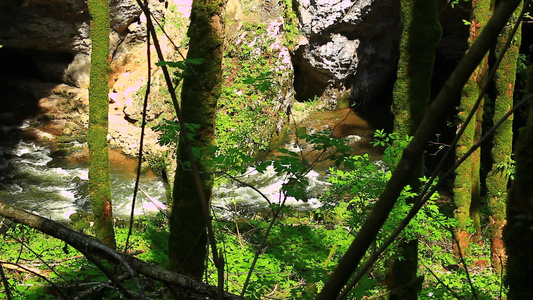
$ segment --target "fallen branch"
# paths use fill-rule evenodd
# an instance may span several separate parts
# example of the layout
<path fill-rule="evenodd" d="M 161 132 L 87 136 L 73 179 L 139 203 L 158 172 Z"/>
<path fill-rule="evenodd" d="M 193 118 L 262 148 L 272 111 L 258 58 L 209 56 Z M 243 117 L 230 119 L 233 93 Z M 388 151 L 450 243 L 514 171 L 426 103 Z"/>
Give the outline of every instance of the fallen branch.
<path fill-rule="evenodd" d="M 30 273 L 35 274 L 41 276 L 49 276 L 49 272 L 45 272 L 42 270 L 30 266 L 19 264 L 8 262 L 0 261 L 0 266 L 8 270 L 26 273 Z"/>
<path fill-rule="evenodd" d="M 149 264 L 134 257 L 118 252 L 113 249 L 107 247 L 93 237 L 82 234 L 54 221 L 6 204 L 0 200 L 0 215 L 14 222 L 22 224 L 38 230 L 46 234 L 59 239 L 83 253 L 87 253 L 116 265 L 120 265 L 122 259 L 123 265 L 131 276 L 142 275 L 172 286 L 190 291 L 190 292 L 207 297 L 216 297 L 217 293 L 216 288 L 206 284 L 197 282 L 184 275 L 166 270 Z M 240 299 L 237 295 L 225 292 L 224 299 Z"/>

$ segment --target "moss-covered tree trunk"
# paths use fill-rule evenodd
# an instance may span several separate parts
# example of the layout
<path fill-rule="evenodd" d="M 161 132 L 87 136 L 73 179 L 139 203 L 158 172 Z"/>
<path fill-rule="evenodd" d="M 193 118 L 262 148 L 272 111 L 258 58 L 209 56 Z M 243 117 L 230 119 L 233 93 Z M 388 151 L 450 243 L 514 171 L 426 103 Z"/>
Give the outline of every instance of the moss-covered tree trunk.
<path fill-rule="evenodd" d="M 467 251 L 470 237 L 470 227 L 471 215 L 474 219 L 474 226 L 479 227 L 479 215 L 478 211 L 479 205 L 479 153 L 475 153 L 462 163 L 460 167 L 456 170 L 454 186 L 454 201 L 455 207 L 454 216 L 457 221 L 456 234 L 457 242 L 462 251 Z M 486 56 L 477 68 L 473 73 L 463 89 L 458 115 L 459 119 L 458 131 L 464 126 L 464 122 L 474 105 L 479 95 L 481 86 L 483 85 L 488 62 Z M 472 45 L 489 19 L 491 10 L 491 0 L 472 0 L 472 13 L 470 21 L 470 29 L 469 44 Z M 461 158 L 475 142 L 476 136 L 479 136 L 481 128 L 480 124 L 481 118 L 477 117 L 482 113 L 479 109 L 475 116 L 466 127 L 463 134 L 457 144 L 456 151 L 456 158 Z M 456 244 L 455 250 L 457 254 L 459 249 Z M 479 132 L 476 134 L 476 127 Z"/>
<path fill-rule="evenodd" d="M 441 30 L 437 15 L 436 0 L 401 0 L 401 15 L 403 26 L 400 48 L 400 56 L 396 81 L 393 94 L 394 131 L 400 133 L 401 136 L 413 136 L 424 114 L 430 99 L 430 83 L 434 62 L 436 46 L 441 34 Z M 418 259 L 418 240 L 402 241 L 397 250 L 401 257 L 395 260 L 388 272 L 387 279 L 388 288 L 391 292 L 390 299 L 417 299 L 422 281 L 417 279 Z M 412 173 L 411 184 L 416 190 L 418 184 L 418 178 L 423 175 L 423 159 L 420 159 L 417 171 Z"/>
<path fill-rule="evenodd" d="M 516 168 L 516 173 L 514 182 L 509 194 L 507 202 L 507 223 L 504 228 L 504 239 L 508 257 L 507 264 L 506 280 L 509 287 L 508 299 L 512 300 L 527 299 L 533 299 L 533 225 L 533 107 L 533 101 L 529 100 L 528 118 L 526 127 L 522 129 L 519 135 L 515 152 Z M 533 64 L 529 69 L 529 74 L 527 94 L 533 95 Z"/>
<path fill-rule="evenodd" d="M 194 0 L 191 13 L 191 21 L 188 33 L 190 39 L 187 59 L 203 59 L 202 65 L 194 65 L 194 72 L 188 72 L 184 80 L 181 97 L 181 107 L 185 122 L 199 127 L 193 133 L 191 142 L 194 152 L 198 154 L 197 161 L 204 192 L 207 201 L 209 201 L 212 189 L 212 177 L 209 173 L 208 167 L 202 162 L 201 153 L 213 144 L 216 106 L 221 90 L 221 84 L 224 30 L 221 14 L 226 0 Z M 199 193 L 192 174 L 185 139 L 181 136 L 178 147 L 178 165 L 174 182 L 173 193 L 173 203 L 170 218 L 169 255 L 171 269 L 200 280 L 204 272 L 207 247 L 206 222 Z"/>
<path fill-rule="evenodd" d="M 469 210 L 470 216 L 473 222 L 474 232 L 471 241 L 478 242 L 481 238 L 481 216 L 480 212 L 481 202 L 481 152 L 479 149 L 471 154 L 471 174 L 472 182 L 471 193 L 472 197 Z M 479 142 L 482 136 L 482 128 L 484 109 L 484 99 L 478 107 L 474 119 L 471 121 L 474 122 L 474 126 L 473 145 Z M 488 67 L 488 55 L 481 63 Z M 483 74 L 485 73 L 482 69 Z"/>
<path fill-rule="evenodd" d="M 106 245 L 115 248 L 115 243 L 111 200 L 108 145 L 107 141 L 108 125 L 108 79 L 109 59 L 108 61 L 110 24 L 109 17 L 109 2 L 105 0 L 89 0 L 88 5 L 91 18 L 90 27 L 90 34 L 92 42 L 89 99 L 89 123 L 87 139 L 89 150 L 89 192 L 90 202 L 94 215 L 94 230 L 97 237 Z"/>
<path fill-rule="evenodd" d="M 489 233 L 491 244 L 491 259 L 492 265 L 498 273 L 501 273 L 505 262 L 505 250 L 503 242 L 502 232 L 506 217 L 505 200 L 507 197 L 507 190 L 509 179 L 509 169 L 511 161 L 513 133 L 512 127 L 513 119 L 511 115 L 495 132 L 493 139 L 493 145 L 491 153 L 492 159 L 492 166 L 486 180 L 487 186 L 487 204 L 489 211 Z M 507 50 L 503 59 L 495 75 L 495 90 L 494 113 L 493 119 L 495 123 L 506 114 L 513 106 L 513 97 L 516 75 L 516 70 L 521 38 L 521 30 L 519 29 L 514 37 L 510 46 Z M 512 27 L 506 27 L 503 31 L 498 40 L 495 50 L 497 58 L 501 55 L 504 46 L 508 40 Z M 519 12 L 517 11 L 510 23 L 513 25 Z"/>

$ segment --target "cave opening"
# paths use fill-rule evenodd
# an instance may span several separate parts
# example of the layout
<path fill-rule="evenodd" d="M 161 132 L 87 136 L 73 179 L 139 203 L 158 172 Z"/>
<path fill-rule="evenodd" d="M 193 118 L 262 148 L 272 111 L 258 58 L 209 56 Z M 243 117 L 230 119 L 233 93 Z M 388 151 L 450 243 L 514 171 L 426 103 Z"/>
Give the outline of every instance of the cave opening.
<path fill-rule="evenodd" d="M 23 49 L 8 47 L 2 47 L 0 50 L 0 75 L 0 102 L 2 106 L 2 111 L 0 119 L 0 125 L 20 125 L 23 120 L 34 116 L 39 112 L 38 105 L 38 99 L 46 96 L 51 88 L 57 84 L 65 82 L 65 77 L 66 71 L 69 65 L 73 60 L 74 56 L 69 53 Z"/>
<path fill-rule="evenodd" d="M 14 167 L 11 162 L 13 157 L 13 152 L 17 145 L 21 139 L 21 132 L 20 127 L 24 121 L 38 113 L 38 99 L 27 86 L 21 84 L 21 80 L 41 80 L 41 76 L 37 66 L 31 57 L 18 49 L 6 47 L 0 48 L 0 90 L 0 181 L 2 182 L 13 175 L 15 171 Z"/>
<path fill-rule="evenodd" d="M 40 73 L 37 66 L 31 56 L 16 48 L 2 47 L 4 48 L 0 48 L 0 64 L 3 66 L 0 70 L 0 78 L 4 83 L 6 80 L 11 81 L 16 80 L 19 78 L 24 77 L 37 79 L 41 79 Z"/>
<path fill-rule="evenodd" d="M 294 79 L 293 83 L 295 94 L 295 99 L 300 102 L 311 101 L 315 98 L 321 96 L 327 88 L 328 82 L 326 74 L 321 74 L 318 70 L 310 65 L 303 56 L 303 47 L 299 47 L 291 57 L 291 59 L 294 71 Z"/>
<path fill-rule="evenodd" d="M 0 68 L 0 102 L 2 109 L 0 116 L 0 125 L 9 126 L 15 126 L 20 125 L 22 121 L 34 115 L 38 112 L 37 97 L 27 84 L 22 83 L 29 81 L 42 81 L 43 78 L 37 64 L 31 56 L 16 48 L 4 47 L 0 49 L 0 64 L 3 68 Z"/>

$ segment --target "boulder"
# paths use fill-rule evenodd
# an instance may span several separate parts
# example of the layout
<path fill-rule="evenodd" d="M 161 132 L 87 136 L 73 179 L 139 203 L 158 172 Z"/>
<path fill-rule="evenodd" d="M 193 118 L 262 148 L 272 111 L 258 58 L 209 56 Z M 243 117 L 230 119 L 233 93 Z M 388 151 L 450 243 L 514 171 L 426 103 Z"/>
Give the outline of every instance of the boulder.
<path fill-rule="evenodd" d="M 295 69 L 295 87 L 297 100 L 310 100 L 315 97 L 319 97 L 329 88 L 334 88 L 340 90 L 351 90 L 351 101 L 366 103 L 378 97 L 383 88 L 390 78 L 394 78 L 401 30 L 399 11 L 399 2 L 390 0 L 363 0 L 359 1 L 343 0 L 330 1 L 326 0 L 297 0 L 297 10 L 300 21 L 301 33 L 303 37 L 292 58 Z"/>

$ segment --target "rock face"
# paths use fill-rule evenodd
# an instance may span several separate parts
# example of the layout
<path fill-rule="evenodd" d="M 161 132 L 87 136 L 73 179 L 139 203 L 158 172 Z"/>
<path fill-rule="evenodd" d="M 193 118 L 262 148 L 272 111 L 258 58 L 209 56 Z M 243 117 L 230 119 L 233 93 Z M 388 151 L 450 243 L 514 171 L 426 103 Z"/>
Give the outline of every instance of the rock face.
<path fill-rule="evenodd" d="M 58 135 L 77 137 L 85 134 L 88 121 L 88 98 L 87 89 L 89 82 L 91 43 L 89 29 L 89 16 L 86 0 L 0 0 L 0 66 L 0 103 L 13 121 L 4 116 L 0 123 L 21 124 L 21 120 L 40 114 L 34 121 L 44 126 L 43 130 Z M 141 16 L 141 10 L 137 5 L 135 0 L 110 0 L 110 15 L 111 31 L 110 36 L 111 76 L 110 85 L 113 86 L 123 73 L 131 73 L 144 63 L 131 57 L 141 50 L 143 56 L 146 51 L 141 48 L 147 32 Z M 110 142 L 125 148 L 125 153 L 132 154 L 138 152 L 139 128 L 125 120 L 121 111 L 110 105 Z M 162 21 L 163 4 L 156 0 L 148 1 L 155 16 Z M 32 104 L 35 112 L 20 114 L 19 104 L 24 101 Z M 147 138 L 151 144 L 156 144 L 157 138 L 154 133 L 148 130 L 151 135 Z M 25 91 L 26 98 L 22 97 L 20 90 Z M 120 142 L 114 143 L 117 138 Z M 141 76 L 145 77 L 146 71 Z"/>
<path fill-rule="evenodd" d="M 89 29 L 89 15 L 86 0 L 1 0 L 0 5 L 0 44 L 4 47 L 17 50 L 28 56 L 37 66 L 43 79 L 48 81 L 66 83 L 77 87 L 86 88 L 88 84 L 90 44 Z M 111 24 L 111 54 L 115 53 L 119 45 L 125 42 L 142 39 L 144 34 L 141 28 L 131 25 L 140 19 L 141 11 L 133 0 L 114 0 L 110 2 Z"/>
<path fill-rule="evenodd" d="M 398 55 L 397 50 L 401 32 L 398 1 L 386 0 L 363 0 L 359 1 L 345 0 L 332 1 L 328 0 L 297 0 L 297 9 L 303 38 L 293 56 L 293 62 L 295 70 L 295 88 L 298 100 L 309 100 L 316 96 L 320 97 L 326 92 L 329 98 L 338 91 L 350 91 L 349 95 L 351 102 L 366 103 L 378 97 L 384 85 L 393 79 Z M 336 103 L 328 104 L 334 107 Z"/>
<path fill-rule="evenodd" d="M 53 0 L 29 0 L 19 1 L 0 1 L 0 43 L 6 47 L 37 50 L 41 51 L 62 52 L 73 54 L 81 52 L 85 53 L 89 53 L 89 33 L 88 24 L 89 16 L 86 3 L 82 0 L 69 0 L 65 1 Z"/>

